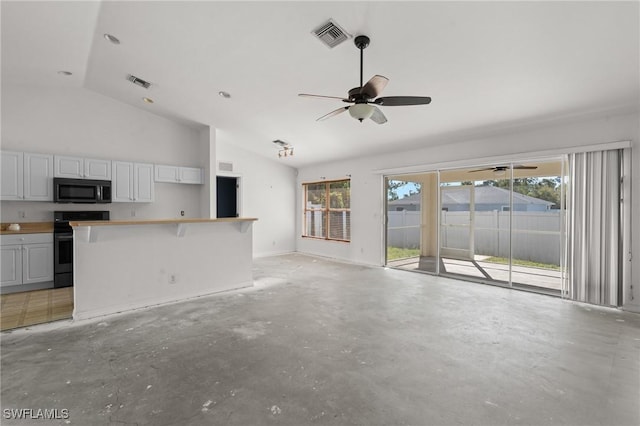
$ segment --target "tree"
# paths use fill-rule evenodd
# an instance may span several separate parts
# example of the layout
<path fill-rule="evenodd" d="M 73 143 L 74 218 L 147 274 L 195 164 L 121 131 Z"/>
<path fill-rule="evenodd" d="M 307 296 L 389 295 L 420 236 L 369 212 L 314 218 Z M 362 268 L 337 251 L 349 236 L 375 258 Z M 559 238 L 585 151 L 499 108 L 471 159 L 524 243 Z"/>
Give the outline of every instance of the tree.
<path fill-rule="evenodd" d="M 547 201 L 554 203 L 554 208 L 560 207 L 561 193 L 561 180 L 559 177 L 549 178 L 538 178 L 530 177 L 528 178 L 519 178 L 513 179 L 513 190 L 518 193 Z M 509 189 L 511 184 L 509 179 L 501 179 L 499 180 L 493 180 L 483 181 L 483 185 L 493 186 L 502 188 Z"/>
<path fill-rule="evenodd" d="M 409 189 L 407 194 L 405 194 L 403 198 L 415 194 L 420 193 L 422 184 L 417 182 L 402 181 L 394 180 L 387 180 L 387 193 L 388 201 L 398 200 L 399 198 L 398 189 L 410 184 L 414 187 Z"/>

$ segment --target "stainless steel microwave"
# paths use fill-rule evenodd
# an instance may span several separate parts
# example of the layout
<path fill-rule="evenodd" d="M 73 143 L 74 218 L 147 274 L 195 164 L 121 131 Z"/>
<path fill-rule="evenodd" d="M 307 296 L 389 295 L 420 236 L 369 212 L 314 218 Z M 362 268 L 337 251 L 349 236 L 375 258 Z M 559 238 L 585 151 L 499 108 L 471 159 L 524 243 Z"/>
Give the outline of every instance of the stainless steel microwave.
<path fill-rule="evenodd" d="M 54 202 L 59 203 L 111 203 L 111 181 L 101 180 L 74 179 L 66 178 L 54 178 Z"/>

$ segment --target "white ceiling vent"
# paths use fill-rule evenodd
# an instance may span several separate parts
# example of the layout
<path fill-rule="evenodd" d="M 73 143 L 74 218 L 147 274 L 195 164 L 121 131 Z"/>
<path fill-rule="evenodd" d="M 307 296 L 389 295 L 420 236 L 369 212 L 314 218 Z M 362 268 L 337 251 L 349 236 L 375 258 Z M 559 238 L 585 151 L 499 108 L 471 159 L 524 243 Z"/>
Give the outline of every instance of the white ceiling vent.
<path fill-rule="evenodd" d="M 133 83 L 146 89 L 148 89 L 151 85 L 152 84 L 140 78 L 130 74 L 127 76 L 127 80 Z"/>
<path fill-rule="evenodd" d="M 233 172 L 233 163 L 231 162 L 227 162 L 219 161 L 218 164 L 218 170 L 221 171 L 229 172 Z"/>
<path fill-rule="evenodd" d="M 320 26 L 311 32 L 317 37 L 317 38 L 330 48 L 332 48 L 352 37 L 347 32 L 333 21 L 334 20 L 329 19 L 328 21 Z"/>

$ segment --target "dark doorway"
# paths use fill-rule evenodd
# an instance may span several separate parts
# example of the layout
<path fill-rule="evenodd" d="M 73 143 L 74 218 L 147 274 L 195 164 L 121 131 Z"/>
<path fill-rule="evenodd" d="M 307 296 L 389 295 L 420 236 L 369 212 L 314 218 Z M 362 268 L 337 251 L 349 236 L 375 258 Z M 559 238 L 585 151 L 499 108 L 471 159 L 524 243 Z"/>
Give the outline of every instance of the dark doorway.
<path fill-rule="evenodd" d="M 237 195 L 238 183 L 236 177 L 232 177 L 216 176 L 217 196 L 216 198 L 217 202 L 217 218 L 238 217 L 237 200 Z"/>

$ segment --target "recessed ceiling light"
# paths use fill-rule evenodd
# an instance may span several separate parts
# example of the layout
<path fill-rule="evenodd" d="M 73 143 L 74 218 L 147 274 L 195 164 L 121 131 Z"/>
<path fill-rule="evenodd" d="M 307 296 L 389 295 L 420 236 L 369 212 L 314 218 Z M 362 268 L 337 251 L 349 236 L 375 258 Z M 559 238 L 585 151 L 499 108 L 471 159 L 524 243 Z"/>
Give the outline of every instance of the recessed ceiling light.
<path fill-rule="evenodd" d="M 57 73 L 61 75 L 68 76 L 72 75 L 72 72 L 61 70 L 57 72 Z"/>
<path fill-rule="evenodd" d="M 120 44 L 120 40 L 116 37 L 110 34 L 106 33 L 104 34 L 104 38 L 114 44 Z"/>
<path fill-rule="evenodd" d="M 144 97 L 142 98 L 145 103 L 152 104 L 154 103 L 153 99 L 146 97 Z"/>
<path fill-rule="evenodd" d="M 231 95 L 227 92 L 223 91 L 219 91 L 218 94 L 222 97 L 227 99 L 231 97 Z"/>

